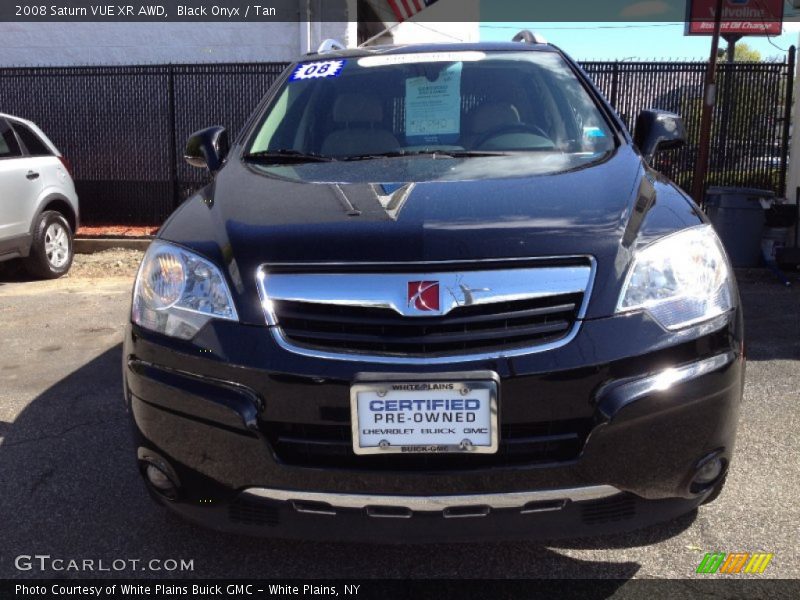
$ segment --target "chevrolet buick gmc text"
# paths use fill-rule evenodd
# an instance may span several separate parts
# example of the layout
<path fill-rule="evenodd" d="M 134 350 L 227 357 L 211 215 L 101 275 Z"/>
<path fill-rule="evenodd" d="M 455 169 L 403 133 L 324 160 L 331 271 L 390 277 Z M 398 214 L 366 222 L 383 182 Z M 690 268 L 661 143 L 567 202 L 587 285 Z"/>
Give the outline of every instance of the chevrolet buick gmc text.
<path fill-rule="evenodd" d="M 727 257 L 705 216 L 684 192 L 649 166 L 655 153 L 683 144 L 685 133 L 680 117 L 652 109 L 639 114 L 633 136 L 579 67 L 560 50 L 525 32 L 509 43 L 331 49 L 304 57 L 285 71 L 232 144 L 221 126 L 198 131 L 187 143 L 186 159 L 216 175 L 212 183 L 185 201 L 166 222 L 145 255 L 136 280 L 123 360 L 125 400 L 132 415 L 139 468 L 154 499 L 191 520 L 223 530 L 283 537 L 371 540 L 387 542 L 591 535 L 634 528 L 676 517 L 719 495 L 732 456 L 744 377 L 743 328 L 738 292 Z"/>

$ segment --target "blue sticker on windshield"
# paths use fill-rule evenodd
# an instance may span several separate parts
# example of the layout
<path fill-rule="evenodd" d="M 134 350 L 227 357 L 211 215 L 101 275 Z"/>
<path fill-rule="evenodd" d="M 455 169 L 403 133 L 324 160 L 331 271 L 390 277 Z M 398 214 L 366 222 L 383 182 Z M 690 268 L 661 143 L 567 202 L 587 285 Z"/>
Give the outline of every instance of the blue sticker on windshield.
<path fill-rule="evenodd" d="M 332 60 L 328 61 L 306 63 L 298 65 L 290 78 L 290 81 L 306 80 L 311 79 L 334 77 L 339 76 L 347 60 Z"/>
<path fill-rule="evenodd" d="M 601 128 L 597 127 L 584 127 L 584 136 L 588 138 L 600 138 L 607 137 L 605 133 Z"/>

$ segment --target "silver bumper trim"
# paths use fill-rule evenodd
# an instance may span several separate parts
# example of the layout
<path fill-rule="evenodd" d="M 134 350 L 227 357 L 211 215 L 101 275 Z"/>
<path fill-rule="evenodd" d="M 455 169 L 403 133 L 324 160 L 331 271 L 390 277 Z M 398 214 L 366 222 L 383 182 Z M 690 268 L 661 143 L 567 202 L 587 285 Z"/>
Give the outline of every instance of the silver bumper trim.
<path fill-rule="evenodd" d="M 365 510 L 369 516 L 380 517 L 395 516 L 388 512 L 381 512 L 380 509 L 389 509 L 396 512 L 396 517 L 407 518 L 413 512 L 443 512 L 445 516 L 485 516 L 492 509 L 519 509 L 523 514 L 561 509 L 570 501 L 582 501 L 602 499 L 621 493 L 618 488 L 608 485 L 599 485 L 575 488 L 486 494 L 424 496 L 352 494 L 296 491 L 264 488 L 248 488 L 241 494 L 278 502 L 289 502 L 300 512 L 319 514 L 335 514 L 335 509 L 352 509 Z M 536 503 L 552 503 L 547 506 L 541 505 L 537 507 Z M 475 509 L 475 515 L 468 513 L 470 508 Z"/>

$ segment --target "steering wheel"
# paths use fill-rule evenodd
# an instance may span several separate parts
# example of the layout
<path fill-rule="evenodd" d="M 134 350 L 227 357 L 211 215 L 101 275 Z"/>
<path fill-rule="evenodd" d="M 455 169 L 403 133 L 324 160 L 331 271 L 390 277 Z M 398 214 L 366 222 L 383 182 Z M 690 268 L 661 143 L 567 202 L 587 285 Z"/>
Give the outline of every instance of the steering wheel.
<path fill-rule="evenodd" d="M 542 129 L 538 126 L 524 123 L 517 123 L 515 124 L 505 125 L 485 133 L 475 142 L 475 147 L 480 148 L 493 138 L 512 133 L 527 133 L 542 137 L 551 142 L 550 136 Z"/>

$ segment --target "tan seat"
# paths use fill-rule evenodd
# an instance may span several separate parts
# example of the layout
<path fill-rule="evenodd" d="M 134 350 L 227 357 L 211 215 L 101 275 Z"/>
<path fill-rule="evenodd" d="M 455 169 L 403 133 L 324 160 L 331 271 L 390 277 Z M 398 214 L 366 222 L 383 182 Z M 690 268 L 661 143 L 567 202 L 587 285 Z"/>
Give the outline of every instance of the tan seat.
<path fill-rule="evenodd" d="M 489 132 L 499 130 L 505 127 L 517 125 L 521 123 L 519 112 L 513 104 L 505 102 L 494 102 L 479 106 L 467 115 L 467 134 L 463 140 L 466 147 L 472 146 L 483 136 Z"/>
<path fill-rule="evenodd" d="M 393 134 L 382 127 L 383 119 L 383 107 L 379 97 L 366 94 L 342 94 L 336 98 L 333 109 L 333 120 L 339 128 L 326 137 L 321 148 L 321 154 L 328 156 L 340 156 L 385 153 L 400 150 L 400 144 Z"/>

